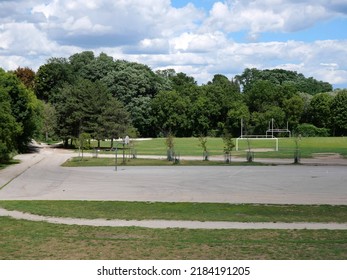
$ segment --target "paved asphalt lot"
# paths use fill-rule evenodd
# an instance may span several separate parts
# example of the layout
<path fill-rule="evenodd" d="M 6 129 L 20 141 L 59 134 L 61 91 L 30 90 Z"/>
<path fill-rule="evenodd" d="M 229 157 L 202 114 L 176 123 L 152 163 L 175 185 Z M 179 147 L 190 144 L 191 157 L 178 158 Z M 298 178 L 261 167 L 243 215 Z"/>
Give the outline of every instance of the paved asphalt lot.
<path fill-rule="evenodd" d="M 347 204 L 347 166 L 298 166 L 290 165 L 268 166 L 184 167 L 180 166 L 164 167 L 119 167 L 117 172 L 111 167 L 73 168 L 60 167 L 61 163 L 72 155 L 51 149 L 42 149 L 40 153 L 23 158 L 23 164 L 0 171 L 0 200 L 118 200 L 123 201 L 214 202 L 247 203 L 315 204 Z"/>

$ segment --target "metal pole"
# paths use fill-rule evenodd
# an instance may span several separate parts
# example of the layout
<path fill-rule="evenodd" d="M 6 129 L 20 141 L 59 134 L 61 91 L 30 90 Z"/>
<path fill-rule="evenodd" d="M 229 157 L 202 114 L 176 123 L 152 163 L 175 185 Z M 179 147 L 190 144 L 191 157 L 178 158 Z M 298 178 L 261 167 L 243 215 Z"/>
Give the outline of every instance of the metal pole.
<path fill-rule="evenodd" d="M 117 155 L 118 149 L 117 144 L 116 142 L 115 156 L 115 171 L 117 171 Z"/>
<path fill-rule="evenodd" d="M 123 165 L 125 162 L 125 153 L 124 146 L 125 148 L 125 143 L 123 141 Z"/>
<path fill-rule="evenodd" d="M 241 118 L 241 138 L 243 138 L 243 118 Z"/>

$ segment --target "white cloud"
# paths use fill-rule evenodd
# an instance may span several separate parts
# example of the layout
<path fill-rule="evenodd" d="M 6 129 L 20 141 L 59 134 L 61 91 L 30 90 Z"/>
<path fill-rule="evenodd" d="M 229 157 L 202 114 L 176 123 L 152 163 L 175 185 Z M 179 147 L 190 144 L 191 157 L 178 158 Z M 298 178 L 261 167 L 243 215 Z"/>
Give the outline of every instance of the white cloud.
<path fill-rule="evenodd" d="M 68 43 L 76 37 L 78 39 L 81 35 L 87 31 L 92 42 L 93 35 L 98 38 L 98 43 L 100 43 L 100 38 L 104 37 L 104 41 L 108 41 L 114 37 L 114 45 L 132 43 L 148 38 L 155 38 L 159 36 L 171 36 L 179 32 L 196 28 L 196 21 L 202 19 L 202 12 L 198 10 L 192 5 L 188 5 L 180 9 L 173 8 L 170 4 L 170 0 L 151 0 L 147 1 L 139 0 L 120 0 L 116 1 L 110 0 L 101 1 L 63 0 L 55 0 L 45 4 L 40 4 L 32 8 L 32 14 L 40 14 L 44 15 L 46 20 L 39 25 L 44 29 L 47 30 L 53 39 L 63 42 Z"/>
<path fill-rule="evenodd" d="M 44 1 L 24 0 L 0 1 L 0 68 L 13 69 L 19 66 L 28 66 L 36 69 L 51 57 L 68 57 L 73 54 L 85 50 L 92 50 L 98 53 L 102 51 L 118 59 L 125 59 L 144 63 L 155 69 L 173 68 L 193 76 L 201 83 L 211 80 L 214 74 L 226 74 L 229 78 L 241 73 L 247 67 L 256 67 L 260 69 L 282 68 L 299 72 L 326 81 L 347 86 L 347 40 L 326 40 L 310 42 L 291 40 L 280 42 L 275 41 L 261 42 L 258 36 L 264 32 L 274 32 L 287 33 L 309 28 L 318 22 L 336 18 L 344 20 L 347 14 L 347 0 L 229 0 L 216 2 L 210 11 L 199 10 L 192 3 L 178 9 L 172 6 L 170 0 L 103 0 L 50 0 Z M 246 32 L 252 41 L 241 43 L 233 40 L 234 32 Z"/>
<path fill-rule="evenodd" d="M 0 40 L 1 44 L 2 52 L 21 54 L 32 54 L 36 52 L 45 53 L 51 53 L 53 49 L 58 47 L 55 43 L 48 40 L 46 34 L 37 29 L 34 24 L 30 23 L 15 23 L 6 23 L 1 25 L 0 32 Z"/>
<path fill-rule="evenodd" d="M 193 33 L 188 33 L 186 32 L 171 40 L 171 44 L 174 51 L 191 52 L 206 52 L 215 51 L 216 49 L 225 47 L 227 43 L 227 40 L 224 34 L 220 32 L 208 33 L 201 34 Z"/>
<path fill-rule="evenodd" d="M 201 30 L 218 30 L 222 29 L 226 32 L 234 32 L 242 30 L 248 31 L 250 38 L 255 37 L 262 32 L 292 32 L 305 29 L 320 21 L 329 19 L 338 14 L 344 14 L 340 11 L 336 11 L 336 7 L 345 7 L 347 12 L 347 4 L 342 4 L 342 0 L 337 3 L 332 3 L 326 0 L 310 0 L 306 1 L 280 0 L 230 0 L 223 2 L 216 2 L 210 12 L 209 16 L 204 23 Z"/>

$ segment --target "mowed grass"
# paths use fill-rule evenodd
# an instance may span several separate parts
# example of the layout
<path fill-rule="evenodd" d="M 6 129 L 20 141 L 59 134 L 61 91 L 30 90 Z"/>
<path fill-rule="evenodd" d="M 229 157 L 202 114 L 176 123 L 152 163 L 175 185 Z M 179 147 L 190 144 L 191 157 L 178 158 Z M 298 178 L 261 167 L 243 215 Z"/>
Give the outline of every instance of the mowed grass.
<path fill-rule="evenodd" d="M 248 144 L 248 140 L 239 140 L 239 151 L 235 151 L 235 147 L 232 153 L 235 156 L 245 157 L 249 143 L 252 150 L 255 150 L 256 157 L 262 157 L 293 158 L 293 155 L 296 148 L 296 144 L 294 138 L 279 138 L 279 152 L 274 151 L 276 144 L 274 140 L 258 140 L 250 139 Z M 347 157 L 347 137 L 303 137 L 298 141 L 301 157 L 312 157 L 317 153 L 337 153 L 344 157 Z M 166 156 L 165 138 L 153 138 L 155 139 L 140 141 L 134 141 L 134 148 L 138 155 L 155 155 Z M 174 140 L 176 153 L 182 156 L 202 156 L 203 152 L 198 138 L 191 137 L 193 138 L 175 138 Z M 214 138 L 208 137 L 207 144 L 208 151 L 210 156 L 219 155 L 223 155 L 223 150 L 224 144 L 222 138 Z M 102 147 L 110 147 L 110 142 L 102 142 Z M 273 151 L 261 152 L 258 149 L 272 149 Z M 234 142 L 236 145 L 236 138 Z"/>
<path fill-rule="evenodd" d="M 46 216 L 83 218 L 90 219 L 116 219 L 137 220 L 154 219 L 177 220 L 218 221 L 251 222 L 302 222 L 347 223 L 347 206 L 343 205 L 278 205 L 256 204 L 239 204 L 217 203 L 178 203 L 156 202 L 133 202 L 111 201 L 0 201 L 0 206 L 9 210 L 16 210 L 29 213 Z"/>
<path fill-rule="evenodd" d="M 6 217 L 0 217 L 1 228 L 0 235 L 0 260 L 33 260 L 37 259 L 42 260 L 76 259 L 81 260 L 115 260 L 119 259 L 128 260 L 159 260 L 164 259 L 195 260 L 248 259 L 311 260 L 345 260 L 347 256 L 347 231 L 325 230 L 199 230 L 177 229 L 150 229 L 129 227 L 123 228 L 79 226 L 51 224 L 44 222 L 36 222 L 21 220 L 16 220 Z"/>
<path fill-rule="evenodd" d="M 334 260 L 343 260 L 347 258 L 347 230 L 231 230 L 151 229 L 136 227 L 100 227 L 63 225 L 12 219 L 8 217 L 0 217 L 1 228 L 0 235 L 0 260 L 31 259 L 67 259 L 99 259 L 103 260 L 162 259 L 198 260 L 217 259 L 257 259 Z M 322 205 L 318 206 L 292 205 L 267 205 L 196 203 L 171 203 L 72 201 L 0 201 L 0 206 L 10 210 L 15 210 L 48 216 L 113 219 L 154 219 L 211 220 L 242 221 L 246 222 L 255 221 L 287 221 L 346 222 L 346 206 L 334 206 Z"/>

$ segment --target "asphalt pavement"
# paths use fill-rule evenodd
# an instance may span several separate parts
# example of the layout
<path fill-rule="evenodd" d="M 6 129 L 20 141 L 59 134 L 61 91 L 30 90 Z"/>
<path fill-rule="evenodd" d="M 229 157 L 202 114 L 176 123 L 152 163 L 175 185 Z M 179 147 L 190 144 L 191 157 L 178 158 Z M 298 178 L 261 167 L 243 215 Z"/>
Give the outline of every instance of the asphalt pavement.
<path fill-rule="evenodd" d="M 154 167 L 137 167 L 125 166 L 119 167 L 117 173 L 113 167 L 97 167 L 69 168 L 59 166 L 74 154 L 60 149 L 41 148 L 40 153 L 23 156 L 21 164 L 15 165 L 0 171 L 0 200 L 100 200 L 137 201 L 200 202 L 257 203 L 293 204 L 347 204 L 347 178 L 346 165 L 324 165 L 320 164 L 264 166 L 176 166 Z"/>

